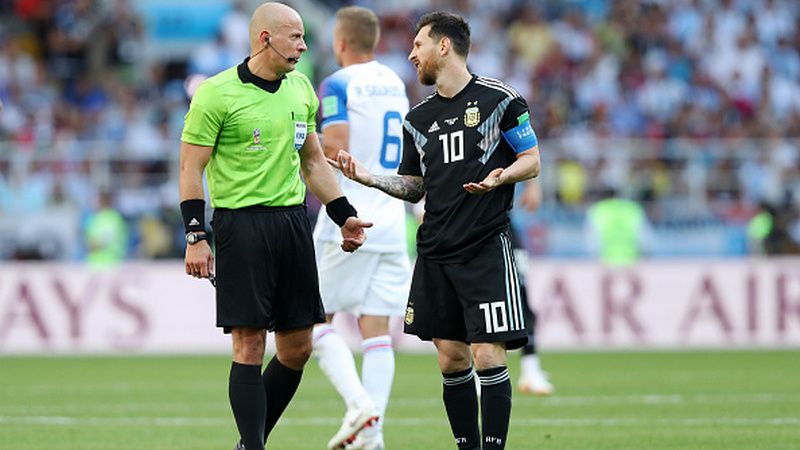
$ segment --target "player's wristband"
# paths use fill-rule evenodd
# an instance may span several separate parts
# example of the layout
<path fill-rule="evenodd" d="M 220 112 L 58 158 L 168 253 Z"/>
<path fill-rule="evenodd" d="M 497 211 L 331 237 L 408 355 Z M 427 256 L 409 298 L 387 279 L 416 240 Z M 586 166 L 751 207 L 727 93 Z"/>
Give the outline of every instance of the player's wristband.
<path fill-rule="evenodd" d="M 204 215 L 205 211 L 205 200 L 201 199 L 190 199 L 181 202 L 180 206 L 184 225 L 186 233 L 201 231 L 205 231 L 205 219 Z"/>
<path fill-rule="evenodd" d="M 349 202 L 345 196 L 343 196 L 333 200 L 326 205 L 326 211 L 331 220 L 341 227 L 345 224 L 346 220 L 350 217 L 357 217 L 357 211 Z"/>

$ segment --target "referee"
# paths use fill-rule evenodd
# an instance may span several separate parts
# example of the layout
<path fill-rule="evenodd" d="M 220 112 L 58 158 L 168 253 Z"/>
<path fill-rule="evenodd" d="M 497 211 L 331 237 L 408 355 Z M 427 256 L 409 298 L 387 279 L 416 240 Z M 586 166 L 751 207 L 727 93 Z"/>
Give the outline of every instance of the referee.
<path fill-rule="evenodd" d="M 241 64 L 213 76 L 201 84 L 193 97 L 181 138 L 180 197 L 187 244 L 185 256 L 185 273 L 201 279 L 216 275 L 217 325 L 232 336 L 233 354 L 229 380 L 229 399 L 241 438 L 235 449 L 262 450 L 269 434 L 296 391 L 312 347 L 312 325 L 325 322 L 319 291 L 311 229 L 305 210 L 305 188 L 300 172 L 315 195 L 325 204 L 329 216 L 341 229 L 343 251 L 353 252 L 367 239 L 363 229 L 372 225 L 357 218 L 355 210 L 341 192 L 325 158 L 315 131 L 318 100 L 307 77 L 292 70 L 306 49 L 302 19 L 294 9 L 279 3 L 264 3 L 255 10 L 249 24 L 251 55 Z M 204 227 L 204 192 L 202 177 L 205 170 L 214 214 L 212 223 L 216 242 L 216 274 Z M 276 355 L 261 373 L 267 330 L 275 332 Z"/>

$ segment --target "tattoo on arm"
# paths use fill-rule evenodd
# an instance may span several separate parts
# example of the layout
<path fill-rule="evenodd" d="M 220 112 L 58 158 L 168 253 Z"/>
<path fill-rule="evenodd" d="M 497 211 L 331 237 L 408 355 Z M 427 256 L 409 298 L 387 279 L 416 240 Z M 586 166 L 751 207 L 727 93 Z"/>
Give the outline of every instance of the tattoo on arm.
<path fill-rule="evenodd" d="M 378 175 L 373 177 L 374 183 L 372 187 L 378 189 L 387 194 L 400 199 L 414 203 L 422 199 L 425 193 L 423 178 L 420 176 L 402 175 L 398 176 L 382 176 Z"/>

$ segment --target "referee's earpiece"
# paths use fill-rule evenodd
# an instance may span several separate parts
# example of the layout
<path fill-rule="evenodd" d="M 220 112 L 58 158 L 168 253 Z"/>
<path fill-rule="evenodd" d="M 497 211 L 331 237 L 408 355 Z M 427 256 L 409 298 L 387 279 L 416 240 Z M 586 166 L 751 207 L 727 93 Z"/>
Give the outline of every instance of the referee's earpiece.
<path fill-rule="evenodd" d="M 267 47 L 271 46 L 270 42 L 270 38 L 268 35 L 263 41 L 263 47 L 250 56 L 252 58 L 258 55 L 268 48 Z"/>
<path fill-rule="evenodd" d="M 268 35 L 264 42 L 264 48 L 259 51 L 259 53 L 268 47 L 271 47 L 276 54 L 285 59 L 289 62 L 296 63 L 298 60 L 298 58 L 291 57 L 287 57 L 273 46 L 270 44 L 271 37 L 269 36 Z"/>

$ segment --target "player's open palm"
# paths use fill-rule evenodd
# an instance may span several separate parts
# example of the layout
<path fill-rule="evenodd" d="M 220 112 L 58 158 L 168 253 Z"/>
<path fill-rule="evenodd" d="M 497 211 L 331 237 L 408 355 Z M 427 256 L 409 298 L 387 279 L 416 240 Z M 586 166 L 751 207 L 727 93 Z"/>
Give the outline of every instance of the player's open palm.
<path fill-rule="evenodd" d="M 370 187 L 373 183 L 373 178 L 371 173 L 355 158 L 351 154 L 344 150 L 340 150 L 337 156 L 337 160 L 332 164 L 337 168 L 348 178 Z"/>
<path fill-rule="evenodd" d="M 478 183 L 472 182 L 463 185 L 463 188 L 469 193 L 478 195 L 487 193 L 493 190 L 502 184 L 501 180 L 500 178 L 504 170 L 503 168 L 497 168 L 490 172 L 485 179 Z"/>
<path fill-rule="evenodd" d="M 341 232 L 343 239 L 341 247 L 345 252 L 353 252 L 363 245 L 367 238 L 364 229 L 374 226 L 371 222 L 365 221 L 354 216 L 350 216 L 341 228 Z"/>

